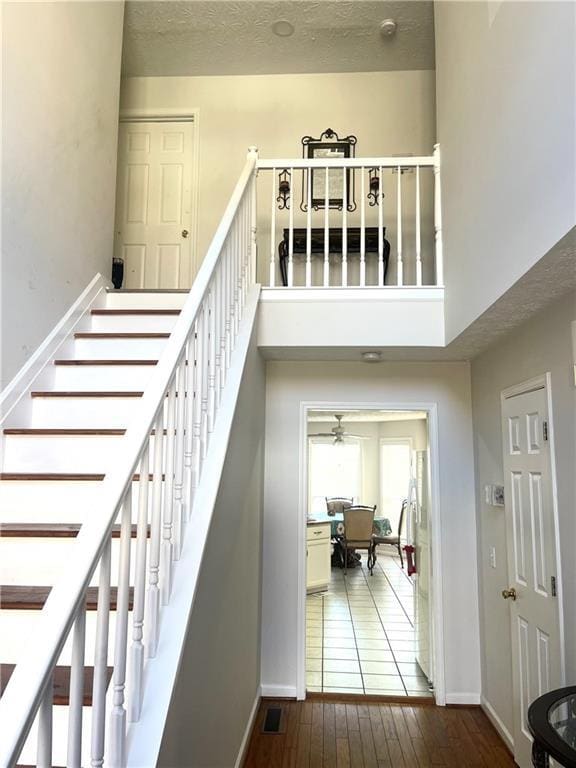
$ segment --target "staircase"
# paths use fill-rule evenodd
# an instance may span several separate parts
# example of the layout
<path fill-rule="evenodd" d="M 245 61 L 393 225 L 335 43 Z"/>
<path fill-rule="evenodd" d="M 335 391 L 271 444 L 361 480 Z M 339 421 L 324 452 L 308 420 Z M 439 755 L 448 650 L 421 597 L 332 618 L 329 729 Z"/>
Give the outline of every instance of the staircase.
<path fill-rule="evenodd" d="M 252 152 L 191 291 L 111 291 L 98 275 L 2 396 L 0 510 L 0 766 L 152 765 L 156 762 L 194 596 L 256 310 L 259 287 L 254 286 L 255 228 L 253 217 L 255 156 Z M 194 519 L 194 537 L 185 538 L 189 520 Z"/>

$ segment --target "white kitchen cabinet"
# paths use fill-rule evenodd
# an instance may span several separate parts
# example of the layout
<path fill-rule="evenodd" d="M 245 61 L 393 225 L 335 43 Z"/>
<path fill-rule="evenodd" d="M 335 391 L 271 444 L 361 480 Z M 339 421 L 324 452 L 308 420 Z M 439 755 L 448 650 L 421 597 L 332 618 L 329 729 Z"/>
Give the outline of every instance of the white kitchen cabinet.
<path fill-rule="evenodd" d="M 307 591 L 311 592 L 327 590 L 330 579 L 331 557 L 331 546 L 330 523 L 322 524 L 308 524 L 307 529 Z"/>

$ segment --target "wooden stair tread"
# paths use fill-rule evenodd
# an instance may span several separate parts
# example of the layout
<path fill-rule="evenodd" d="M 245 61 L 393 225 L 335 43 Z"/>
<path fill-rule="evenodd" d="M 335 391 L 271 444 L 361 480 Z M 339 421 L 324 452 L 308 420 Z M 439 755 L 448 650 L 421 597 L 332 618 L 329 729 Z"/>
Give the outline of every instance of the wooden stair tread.
<path fill-rule="evenodd" d="M 78 428 L 6 428 L 2 431 L 5 435 L 20 436 L 121 436 L 126 433 L 126 429 L 118 429 L 110 428 L 106 429 Z"/>
<path fill-rule="evenodd" d="M 59 359 L 54 361 L 54 365 L 59 366 L 156 366 L 159 360 L 151 359 L 125 359 L 121 360 L 107 359 L 96 359 L 92 360 L 88 359 Z"/>
<path fill-rule="evenodd" d="M 169 338 L 170 333 L 162 332 L 81 332 L 76 332 L 73 338 L 80 339 L 111 339 L 115 338 L 124 339 L 152 339 Z"/>
<path fill-rule="evenodd" d="M 95 428 L 6 428 L 2 431 L 5 435 L 18 436 L 123 436 L 126 432 L 126 428 L 105 428 L 101 429 Z M 151 435 L 155 435 L 156 430 L 152 429 Z M 167 435 L 167 430 L 163 429 L 163 434 Z"/>
<path fill-rule="evenodd" d="M 42 610 L 53 586 L 0 585 L 0 609 L 7 610 Z M 98 587 L 89 587 L 86 596 L 86 610 L 93 611 L 97 610 Z M 110 587 L 110 610 L 117 610 L 117 587 Z M 129 608 L 132 609 L 133 597 L 133 587 L 130 587 L 129 600 Z"/>
<path fill-rule="evenodd" d="M 58 666 L 54 669 L 53 680 L 53 705 L 66 706 L 69 704 L 71 668 L 68 666 Z M 84 679 L 83 706 L 91 706 L 93 685 L 94 668 L 89 666 L 84 666 Z M 0 692 L 4 690 L 13 672 L 16 665 L 2 663 L 0 666 Z M 107 686 L 110 681 L 114 670 L 110 667 L 107 667 Z"/>
<path fill-rule="evenodd" d="M 0 523 L 0 538 L 75 538 L 78 534 L 82 526 L 80 523 Z M 112 527 L 112 538 L 120 538 L 121 526 L 118 524 Z M 137 525 L 133 524 L 131 530 L 131 537 L 136 539 L 137 533 Z M 147 537 L 150 537 L 150 526 L 148 526 Z"/>
<path fill-rule="evenodd" d="M 138 398 L 143 396 L 143 391 L 79 391 L 75 390 L 71 391 L 49 390 L 36 390 L 31 392 L 31 398 Z"/>
<path fill-rule="evenodd" d="M 102 481 L 105 477 L 105 473 L 18 473 L 2 472 L 0 475 L 0 481 Z M 139 481 L 141 475 L 137 473 L 133 475 L 133 481 Z M 149 474 L 149 480 L 153 480 L 153 474 Z M 161 480 L 165 479 L 164 473 Z"/>
<path fill-rule="evenodd" d="M 180 309 L 109 309 L 104 308 L 100 309 L 92 309 L 90 314 L 100 316 L 129 316 L 133 315 L 138 316 L 173 316 L 180 315 L 181 311 Z"/>

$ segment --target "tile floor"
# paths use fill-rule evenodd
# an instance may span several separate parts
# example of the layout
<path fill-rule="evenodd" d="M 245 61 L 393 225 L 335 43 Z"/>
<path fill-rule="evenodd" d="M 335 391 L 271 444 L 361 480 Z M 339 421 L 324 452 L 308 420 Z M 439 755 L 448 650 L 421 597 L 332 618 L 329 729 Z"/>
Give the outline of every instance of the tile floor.
<path fill-rule="evenodd" d="M 341 569 L 332 569 L 332 578 L 327 592 L 312 594 L 307 597 L 306 655 L 306 683 L 309 691 L 408 696 L 431 696 L 426 679 L 415 660 L 413 602 L 413 585 L 400 566 L 399 559 L 387 553 L 381 552 L 371 577 L 366 568 L 366 554 L 362 558 L 362 566 L 348 571 L 346 579 Z"/>

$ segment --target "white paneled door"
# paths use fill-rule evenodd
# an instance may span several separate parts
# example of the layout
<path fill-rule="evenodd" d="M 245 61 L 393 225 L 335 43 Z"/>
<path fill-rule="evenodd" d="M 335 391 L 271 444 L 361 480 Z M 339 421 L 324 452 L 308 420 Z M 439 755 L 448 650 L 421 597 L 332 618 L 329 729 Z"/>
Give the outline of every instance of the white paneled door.
<path fill-rule="evenodd" d="M 192 198 L 194 122 L 129 121 L 120 123 L 116 209 L 115 256 L 124 259 L 124 288 L 170 288 L 189 287 L 192 279 L 192 256 L 194 225 L 192 218 Z"/>
<path fill-rule="evenodd" d="M 516 762 L 522 768 L 530 767 L 532 741 L 527 724 L 527 711 L 531 702 L 540 695 L 563 684 L 562 671 L 559 602 L 557 591 L 559 579 L 556 552 L 556 533 L 553 496 L 552 467 L 546 381 L 542 379 L 502 393 L 502 422 L 504 455 L 505 505 L 509 583 L 501 595 L 510 605 L 514 697 L 514 749 Z"/>

